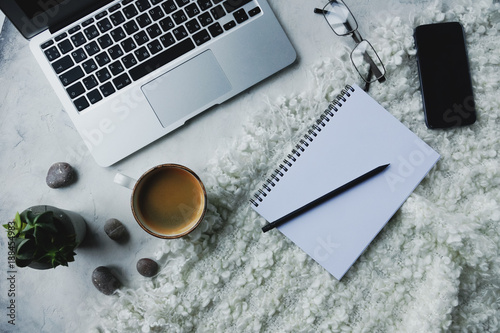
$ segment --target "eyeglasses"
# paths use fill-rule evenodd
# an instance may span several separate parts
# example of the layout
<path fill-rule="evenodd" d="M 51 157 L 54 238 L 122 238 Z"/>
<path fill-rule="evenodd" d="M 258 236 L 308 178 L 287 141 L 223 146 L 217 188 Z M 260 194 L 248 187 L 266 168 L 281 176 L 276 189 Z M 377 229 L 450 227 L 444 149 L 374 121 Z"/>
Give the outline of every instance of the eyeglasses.
<path fill-rule="evenodd" d="M 336 35 L 341 36 L 351 35 L 357 45 L 352 51 L 350 57 L 353 64 L 358 73 L 367 84 L 365 90 L 368 90 L 369 84 L 376 81 L 385 82 L 385 68 L 373 47 L 368 41 L 363 39 L 358 31 L 358 24 L 351 12 L 345 3 L 341 1 L 330 1 L 321 9 L 315 8 L 313 12 L 323 15 L 330 27 Z"/>

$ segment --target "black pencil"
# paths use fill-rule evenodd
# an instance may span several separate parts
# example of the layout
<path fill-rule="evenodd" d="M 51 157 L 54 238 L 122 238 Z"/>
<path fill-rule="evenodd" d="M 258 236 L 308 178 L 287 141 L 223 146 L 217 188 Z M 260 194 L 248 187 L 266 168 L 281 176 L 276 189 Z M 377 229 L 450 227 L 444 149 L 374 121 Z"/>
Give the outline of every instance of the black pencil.
<path fill-rule="evenodd" d="M 387 168 L 391 164 L 386 164 L 378 167 L 341 186 L 322 196 L 303 206 L 280 218 L 273 222 L 269 223 L 262 228 L 262 232 L 266 232 L 270 230 L 287 222 L 293 218 L 305 212 L 330 199 L 367 180 L 378 174 Z"/>

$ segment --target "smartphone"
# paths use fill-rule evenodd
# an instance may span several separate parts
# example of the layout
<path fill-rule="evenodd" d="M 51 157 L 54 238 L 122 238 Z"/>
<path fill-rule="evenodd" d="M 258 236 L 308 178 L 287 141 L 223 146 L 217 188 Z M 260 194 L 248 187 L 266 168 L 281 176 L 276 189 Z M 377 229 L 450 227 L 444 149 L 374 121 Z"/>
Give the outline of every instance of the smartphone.
<path fill-rule="evenodd" d="M 416 53 L 425 120 L 427 127 L 433 129 L 472 125 L 476 120 L 476 110 L 473 93 L 463 26 L 458 21 L 423 25 L 416 27 L 414 37 L 417 54 Z"/>

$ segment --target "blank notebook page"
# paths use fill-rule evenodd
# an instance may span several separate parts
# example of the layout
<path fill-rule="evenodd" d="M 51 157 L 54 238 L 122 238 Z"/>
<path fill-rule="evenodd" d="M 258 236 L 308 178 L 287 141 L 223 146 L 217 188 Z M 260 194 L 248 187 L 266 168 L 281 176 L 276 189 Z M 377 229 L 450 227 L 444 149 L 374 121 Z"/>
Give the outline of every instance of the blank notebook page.
<path fill-rule="evenodd" d="M 360 88 L 354 85 L 347 87 L 338 99 L 341 105 L 333 104 L 337 111 L 330 107 L 332 115 L 325 113 L 328 119 L 318 126 L 322 130 L 314 129 L 315 135 L 308 135 L 313 140 L 303 139 L 308 145 L 301 144 L 303 151 L 297 149 L 300 155 L 292 154 L 297 161 L 282 156 L 293 165 L 280 170 L 282 174 L 270 179 L 274 186 L 268 182 L 261 190 L 266 194 L 252 200 L 252 207 L 269 222 L 273 221 L 375 168 L 381 165 L 391 163 L 386 170 L 370 179 L 289 221 L 277 228 L 339 280 L 389 220 L 439 159 L 439 155 Z"/>

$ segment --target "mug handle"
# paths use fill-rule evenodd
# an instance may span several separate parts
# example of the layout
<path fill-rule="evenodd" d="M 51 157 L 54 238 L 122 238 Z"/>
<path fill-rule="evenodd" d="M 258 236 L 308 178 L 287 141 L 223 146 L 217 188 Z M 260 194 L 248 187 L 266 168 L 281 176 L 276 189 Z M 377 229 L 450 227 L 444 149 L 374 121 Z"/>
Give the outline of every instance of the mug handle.
<path fill-rule="evenodd" d="M 119 173 L 117 173 L 114 178 L 114 182 L 122 186 L 129 188 L 129 189 L 133 190 L 134 187 L 136 182 L 138 182 L 136 180 L 123 174 Z"/>

